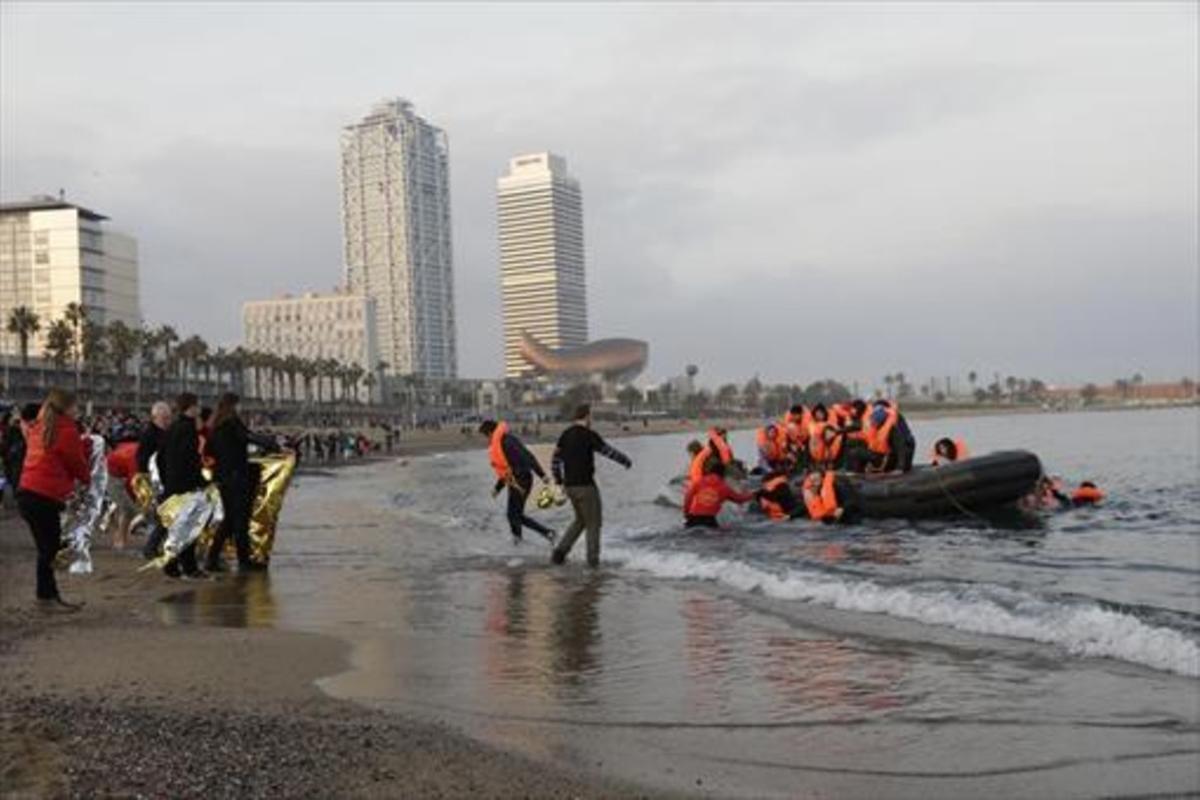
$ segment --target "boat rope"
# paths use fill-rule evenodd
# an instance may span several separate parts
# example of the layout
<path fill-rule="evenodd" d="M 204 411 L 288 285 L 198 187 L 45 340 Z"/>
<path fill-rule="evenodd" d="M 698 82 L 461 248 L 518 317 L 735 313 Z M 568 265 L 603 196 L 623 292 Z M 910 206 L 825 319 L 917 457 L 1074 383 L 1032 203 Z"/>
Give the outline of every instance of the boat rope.
<path fill-rule="evenodd" d="M 965 507 L 953 494 L 945 485 L 941 475 L 936 467 L 930 467 L 934 471 L 938 487 L 955 508 L 967 516 L 986 523 L 989 522 L 987 518 Z"/>

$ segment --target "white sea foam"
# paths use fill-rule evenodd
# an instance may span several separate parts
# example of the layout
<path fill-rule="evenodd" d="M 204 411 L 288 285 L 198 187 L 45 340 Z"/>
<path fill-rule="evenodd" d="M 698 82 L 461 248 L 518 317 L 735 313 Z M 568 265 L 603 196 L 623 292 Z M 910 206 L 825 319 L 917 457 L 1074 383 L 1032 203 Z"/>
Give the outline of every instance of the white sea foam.
<path fill-rule="evenodd" d="M 883 614 L 975 633 L 1023 639 L 1060 646 L 1073 655 L 1119 659 L 1191 677 L 1200 677 L 1200 644 L 1176 630 L 1147 623 L 1133 616 L 1093 605 L 1060 603 L 1001 587 L 887 587 L 868 580 L 836 577 L 803 570 L 784 570 L 776 574 L 737 560 L 706 558 L 688 553 L 665 553 L 625 548 L 612 548 L 607 555 L 627 567 L 665 578 L 715 581 L 746 592 L 758 591 L 772 598 L 809 602 L 842 610 Z"/>

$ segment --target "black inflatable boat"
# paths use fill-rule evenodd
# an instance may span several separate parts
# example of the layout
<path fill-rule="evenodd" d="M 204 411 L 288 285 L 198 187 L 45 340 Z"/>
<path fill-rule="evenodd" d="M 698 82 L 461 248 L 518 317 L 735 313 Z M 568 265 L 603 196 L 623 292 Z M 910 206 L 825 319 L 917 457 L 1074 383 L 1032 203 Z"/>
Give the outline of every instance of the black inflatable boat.
<path fill-rule="evenodd" d="M 879 475 L 838 474 L 837 485 L 840 503 L 857 516 L 874 518 L 887 517 L 916 518 L 946 516 L 986 512 L 1011 505 L 1033 490 L 1042 472 L 1040 461 L 1032 452 L 1016 450 L 998 452 L 938 467 L 920 466 L 907 473 L 891 473 Z"/>

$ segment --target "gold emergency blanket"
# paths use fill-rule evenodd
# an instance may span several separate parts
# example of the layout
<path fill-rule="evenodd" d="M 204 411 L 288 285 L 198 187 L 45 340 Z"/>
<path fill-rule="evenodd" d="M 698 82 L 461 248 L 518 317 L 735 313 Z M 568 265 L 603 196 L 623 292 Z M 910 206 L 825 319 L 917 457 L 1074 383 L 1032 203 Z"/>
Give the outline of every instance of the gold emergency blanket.
<path fill-rule="evenodd" d="M 286 493 L 296 468 L 296 458 L 294 454 L 281 453 L 250 457 L 250 463 L 257 466 L 260 472 L 255 494 L 251 504 L 249 530 L 250 558 L 253 563 L 268 565 L 276 533 L 278 520 Z M 202 549 L 207 551 L 216 529 L 203 532 L 199 541 Z M 226 555 L 233 555 L 235 548 L 234 542 L 230 538 L 225 545 Z"/>
<path fill-rule="evenodd" d="M 133 500 L 139 512 L 144 513 L 152 509 L 156 495 L 156 492 L 152 484 L 151 477 L 148 473 L 137 473 L 130 480 L 129 487 L 133 496 Z"/>

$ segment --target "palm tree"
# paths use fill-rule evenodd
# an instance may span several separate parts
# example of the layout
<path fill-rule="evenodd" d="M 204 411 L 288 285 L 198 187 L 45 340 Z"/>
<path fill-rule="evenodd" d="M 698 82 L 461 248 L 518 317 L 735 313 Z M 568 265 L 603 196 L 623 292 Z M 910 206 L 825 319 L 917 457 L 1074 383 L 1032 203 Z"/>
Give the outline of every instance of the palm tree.
<path fill-rule="evenodd" d="M 373 389 L 377 382 L 377 379 L 375 373 L 367 373 L 362 380 L 362 384 L 367 388 L 367 403 L 372 405 L 374 400 Z"/>
<path fill-rule="evenodd" d="M 52 322 L 47 332 L 45 347 L 45 354 L 57 368 L 61 372 L 71 360 L 74 349 L 74 333 L 69 323 L 62 319 Z"/>
<path fill-rule="evenodd" d="M 223 380 L 224 374 L 230 370 L 230 353 L 223 347 L 219 347 L 204 361 L 205 373 L 205 380 L 208 381 L 210 377 L 209 372 L 210 368 L 215 374 L 215 388 L 218 395 L 225 391 L 227 386 Z"/>
<path fill-rule="evenodd" d="M 1130 380 L 1130 384 L 1133 390 L 1135 397 L 1140 396 L 1140 388 L 1144 382 L 1144 376 L 1139 372 L 1133 375 Z"/>
<path fill-rule="evenodd" d="M 105 327 L 89 320 L 84 319 L 80 341 L 81 356 L 88 371 L 88 386 L 89 396 L 94 397 L 97 367 L 105 360 L 108 348 L 105 338 Z"/>
<path fill-rule="evenodd" d="M 282 360 L 282 370 L 287 376 L 289 387 L 289 397 L 292 402 L 298 402 L 296 379 L 300 373 L 303 366 L 303 359 L 295 355 L 289 355 Z"/>
<path fill-rule="evenodd" d="M 137 375 L 136 404 L 140 408 L 142 399 L 143 373 L 156 374 L 159 368 L 158 363 L 158 339 L 156 333 L 144 328 L 136 330 L 138 352 Z"/>
<path fill-rule="evenodd" d="M 350 365 L 347 370 L 347 378 L 354 401 L 360 401 L 359 385 L 366 371 L 363 367 L 356 363 Z"/>
<path fill-rule="evenodd" d="M 312 398 L 312 383 L 313 379 L 319 376 L 319 370 L 316 359 L 308 359 L 301 359 L 298 371 L 301 378 L 304 394 L 304 399 L 306 404 L 311 404 Z"/>
<path fill-rule="evenodd" d="M 378 382 L 381 392 L 380 399 L 386 406 L 387 382 L 384 375 L 390 365 L 387 361 L 380 359 L 375 365 L 374 369 L 378 377 Z"/>
<path fill-rule="evenodd" d="M 179 335 L 171 325 L 162 325 L 153 334 L 156 347 L 161 347 L 164 359 L 156 364 L 159 381 L 159 395 L 165 394 L 165 380 L 167 373 L 171 371 L 174 365 L 175 356 L 171 347 L 180 340 Z"/>
<path fill-rule="evenodd" d="M 176 355 L 184 391 L 188 390 L 188 376 L 193 374 L 196 366 L 202 363 L 209 350 L 208 344 L 198 335 L 191 335 L 176 346 Z"/>
<path fill-rule="evenodd" d="M 328 380 L 330 387 L 331 401 L 336 402 L 338 398 L 337 385 L 337 380 L 340 373 L 340 365 L 333 357 L 320 360 L 321 377 Z"/>
<path fill-rule="evenodd" d="M 1008 391 L 1010 402 L 1014 402 L 1016 390 L 1018 384 L 1017 380 L 1014 376 L 1008 375 L 1005 380 L 1005 385 Z"/>
<path fill-rule="evenodd" d="M 249 353 L 246 349 L 239 345 L 229 353 L 227 367 L 230 372 L 231 384 L 234 390 L 240 394 L 245 394 L 245 373 L 248 366 Z"/>
<path fill-rule="evenodd" d="M 892 388 L 895 378 L 890 374 L 884 375 L 883 381 L 887 389 L 887 395 L 892 398 L 893 395 Z"/>
<path fill-rule="evenodd" d="M 80 384 L 80 367 L 83 349 L 82 332 L 84 324 L 87 320 L 87 311 L 80 303 L 72 302 L 67 304 L 64 313 L 64 319 L 71 329 L 73 338 L 72 354 L 75 372 L 75 388 L 78 392 Z"/>
<path fill-rule="evenodd" d="M 30 337 L 38 332 L 41 327 L 40 316 L 27 306 L 19 306 L 12 309 L 7 322 L 7 331 L 18 337 L 22 367 L 28 367 L 28 347 Z"/>
<path fill-rule="evenodd" d="M 138 352 L 139 340 L 138 332 L 126 325 L 123 321 L 117 320 L 107 325 L 106 336 L 111 364 L 117 377 L 114 389 L 114 394 L 118 404 L 124 387 L 128 364 L 131 358 Z"/>

